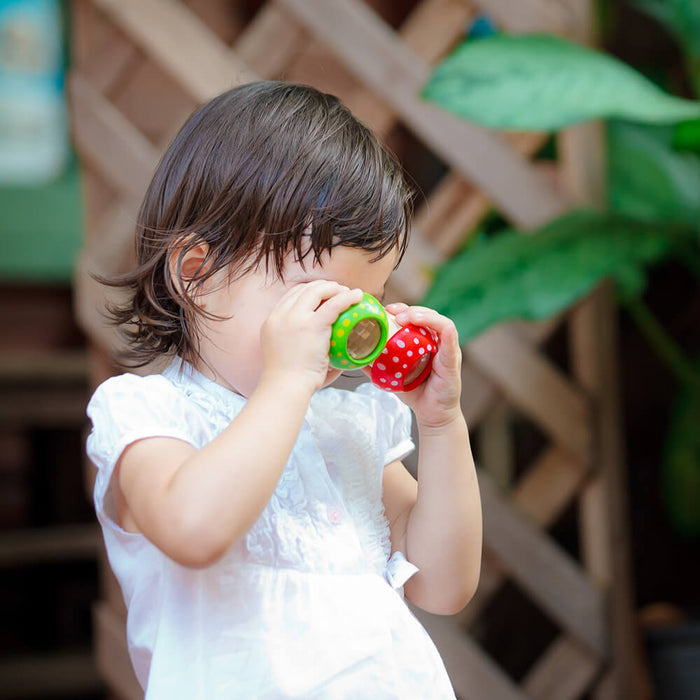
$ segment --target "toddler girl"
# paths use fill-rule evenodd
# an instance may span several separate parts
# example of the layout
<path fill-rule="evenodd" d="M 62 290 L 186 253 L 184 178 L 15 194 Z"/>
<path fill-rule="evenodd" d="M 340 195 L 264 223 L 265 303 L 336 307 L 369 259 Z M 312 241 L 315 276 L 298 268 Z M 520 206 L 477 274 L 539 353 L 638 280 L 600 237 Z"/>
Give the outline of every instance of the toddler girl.
<path fill-rule="evenodd" d="M 460 353 L 455 325 L 432 310 L 395 303 L 387 308 L 401 324 L 414 323 L 432 329 L 440 343 L 430 378 L 416 390 L 396 397 L 365 383 L 353 392 L 327 388 L 339 374 L 328 362 L 331 325 L 339 313 L 360 300 L 363 290 L 379 297 L 405 247 L 410 215 L 409 196 L 399 166 L 336 98 L 306 87 L 279 82 L 260 82 L 237 87 L 209 102 L 188 120 L 162 159 L 146 195 L 137 224 L 137 270 L 113 283 L 130 289 L 129 303 L 113 312 L 129 340 L 136 365 L 166 357 L 170 363 L 161 374 L 116 376 L 99 386 L 87 409 L 93 424 L 87 451 L 97 467 L 95 503 L 112 568 L 120 582 L 128 609 L 127 637 L 135 672 L 149 699 L 288 698 L 454 698 L 438 652 L 401 597 L 435 613 L 454 613 L 466 604 L 477 585 L 481 548 L 480 502 L 465 422 L 460 410 Z M 400 462 L 412 449 L 410 408 L 415 413 L 420 445 L 417 483 Z"/>

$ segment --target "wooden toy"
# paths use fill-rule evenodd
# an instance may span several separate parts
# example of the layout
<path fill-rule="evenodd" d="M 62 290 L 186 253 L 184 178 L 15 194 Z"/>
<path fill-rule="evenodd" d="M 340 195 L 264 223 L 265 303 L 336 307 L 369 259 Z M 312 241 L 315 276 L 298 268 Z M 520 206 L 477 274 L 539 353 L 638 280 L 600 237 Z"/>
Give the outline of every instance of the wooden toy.
<path fill-rule="evenodd" d="M 329 353 L 331 365 L 338 369 L 348 369 L 361 367 L 371 364 L 380 354 L 387 340 L 389 328 L 388 317 L 386 312 L 377 299 L 365 292 L 361 301 L 340 314 L 332 327 L 330 349 Z"/>
<path fill-rule="evenodd" d="M 396 321 L 373 296 L 365 293 L 361 302 L 351 307 L 341 314 L 331 328 L 330 364 L 337 369 L 351 369 L 371 365 L 371 379 L 374 384 L 387 391 L 410 391 L 424 381 L 430 373 L 434 355 L 437 350 L 437 340 L 430 330 L 410 324 L 402 327 Z"/>

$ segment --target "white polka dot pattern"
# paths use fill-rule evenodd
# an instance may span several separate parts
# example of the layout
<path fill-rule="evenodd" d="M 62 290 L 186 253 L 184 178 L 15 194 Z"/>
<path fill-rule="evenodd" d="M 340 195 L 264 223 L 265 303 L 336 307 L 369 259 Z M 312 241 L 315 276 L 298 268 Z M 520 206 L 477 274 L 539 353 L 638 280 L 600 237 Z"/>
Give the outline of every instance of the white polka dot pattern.
<path fill-rule="evenodd" d="M 388 355 L 391 359 L 390 363 L 376 361 L 372 366 L 371 377 L 374 384 L 387 391 L 410 391 L 424 381 L 430 373 L 432 365 L 433 354 L 437 349 L 436 339 L 431 331 L 412 325 L 408 325 L 401 328 L 390 337 L 381 355 Z M 402 371 L 396 371 L 396 365 L 400 365 Z"/>

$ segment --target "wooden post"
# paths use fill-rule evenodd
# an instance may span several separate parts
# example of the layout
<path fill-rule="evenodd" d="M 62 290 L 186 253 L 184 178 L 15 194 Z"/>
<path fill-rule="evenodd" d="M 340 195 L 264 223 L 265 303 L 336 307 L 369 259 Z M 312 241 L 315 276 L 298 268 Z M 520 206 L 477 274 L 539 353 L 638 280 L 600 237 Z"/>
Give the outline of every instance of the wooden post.
<path fill-rule="evenodd" d="M 622 700 L 642 700 L 650 696 L 650 689 L 641 655 L 641 643 L 635 620 L 628 504 L 619 388 L 617 322 L 613 284 L 602 285 L 571 313 L 570 328 L 574 374 L 583 388 L 595 397 L 594 428 L 596 439 L 595 476 L 582 491 L 580 501 L 581 540 L 585 565 L 595 580 L 609 591 L 609 608 L 612 654 L 611 674 L 600 688 L 600 698 L 612 691 L 612 697 Z M 581 203 L 601 207 L 605 206 L 606 174 L 604 126 L 596 121 L 565 130 L 559 134 L 562 176 L 574 198 Z M 579 38 L 593 40 L 592 22 L 582 24 L 588 30 Z M 579 12 L 590 18 L 591 8 L 581 8 Z M 589 5 L 588 0 L 577 4 Z"/>

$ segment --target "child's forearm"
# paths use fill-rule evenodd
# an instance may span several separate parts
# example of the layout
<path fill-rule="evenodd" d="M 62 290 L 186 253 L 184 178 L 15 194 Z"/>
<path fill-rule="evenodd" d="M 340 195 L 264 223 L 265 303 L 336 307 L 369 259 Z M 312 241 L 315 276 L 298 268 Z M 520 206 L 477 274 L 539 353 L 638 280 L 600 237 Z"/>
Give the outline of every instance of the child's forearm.
<path fill-rule="evenodd" d="M 243 409 L 226 429 L 214 440 L 199 450 L 191 449 L 161 484 L 157 485 L 140 505 L 141 523 L 135 511 L 136 522 L 145 534 L 170 557 L 187 566 L 205 566 L 217 560 L 230 546 L 247 532 L 263 511 L 274 491 L 295 443 L 313 391 L 292 378 L 263 378 Z"/>
<path fill-rule="evenodd" d="M 406 529 L 406 555 L 421 571 L 406 583 L 406 596 L 425 610 L 441 614 L 455 613 L 466 605 L 476 589 L 480 570 L 482 542 L 482 523 L 479 491 L 466 423 L 460 412 L 450 423 L 440 428 L 419 427 L 418 496 L 408 518 Z"/>

